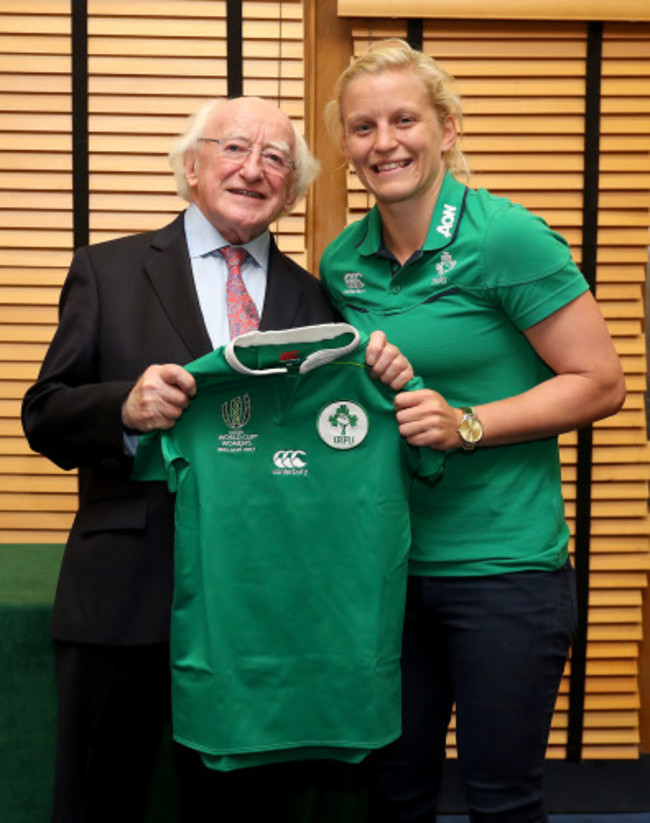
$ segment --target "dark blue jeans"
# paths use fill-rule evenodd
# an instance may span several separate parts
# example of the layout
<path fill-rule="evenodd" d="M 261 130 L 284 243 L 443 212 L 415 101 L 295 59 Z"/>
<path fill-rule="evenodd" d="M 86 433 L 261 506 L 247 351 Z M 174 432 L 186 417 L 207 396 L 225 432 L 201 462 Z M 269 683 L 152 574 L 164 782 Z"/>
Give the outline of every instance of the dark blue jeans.
<path fill-rule="evenodd" d="M 436 807 L 445 755 L 445 740 L 452 709 L 456 703 L 457 743 L 459 760 L 470 817 L 474 823 L 544 823 L 548 819 L 544 809 L 542 785 L 545 755 L 552 714 L 576 621 L 576 602 L 573 570 L 569 564 L 554 572 L 527 572 L 468 578 L 410 577 L 403 646 L 403 736 L 377 754 L 372 772 L 371 823 L 431 823 L 436 820 Z"/>

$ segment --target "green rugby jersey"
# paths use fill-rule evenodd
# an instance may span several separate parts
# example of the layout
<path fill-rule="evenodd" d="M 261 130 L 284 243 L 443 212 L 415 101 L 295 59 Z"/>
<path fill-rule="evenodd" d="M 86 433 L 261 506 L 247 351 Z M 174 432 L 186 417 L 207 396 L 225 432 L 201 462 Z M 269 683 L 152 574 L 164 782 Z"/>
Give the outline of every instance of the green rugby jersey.
<path fill-rule="evenodd" d="M 187 366 L 197 381 L 197 395 L 170 431 L 142 438 L 136 460 L 139 479 L 165 479 L 176 496 L 175 588 L 171 640 L 174 736 L 180 743 L 201 751 L 207 766 L 223 770 L 288 760 L 322 757 L 353 761 L 396 738 L 400 732 L 400 652 L 410 531 L 408 497 L 414 474 L 433 481 L 441 470 L 442 456 L 432 451 L 412 449 L 399 435 L 392 404 L 393 392 L 371 377 L 365 363 L 367 340 L 348 324 L 330 324 L 279 332 L 253 332 Z"/>
<path fill-rule="evenodd" d="M 553 375 L 521 333 L 587 291 L 587 284 L 572 260 L 567 242 L 542 220 L 507 199 L 468 188 L 446 174 L 423 247 L 403 267 L 382 245 L 382 220 L 376 205 L 365 218 L 350 225 L 328 247 L 321 258 L 321 279 L 329 297 L 348 322 L 367 332 L 379 328 L 408 358 L 429 389 L 438 390 L 453 407 L 480 405 L 522 393 Z M 560 464 L 557 437 L 511 445 L 479 448 L 467 453 L 459 448 L 447 453 L 444 475 L 433 494 L 422 484 L 414 483 L 412 497 L 413 544 L 409 570 L 415 574 L 457 576 L 485 575 L 524 570 L 552 570 L 565 563 L 569 536 L 561 493 Z"/>

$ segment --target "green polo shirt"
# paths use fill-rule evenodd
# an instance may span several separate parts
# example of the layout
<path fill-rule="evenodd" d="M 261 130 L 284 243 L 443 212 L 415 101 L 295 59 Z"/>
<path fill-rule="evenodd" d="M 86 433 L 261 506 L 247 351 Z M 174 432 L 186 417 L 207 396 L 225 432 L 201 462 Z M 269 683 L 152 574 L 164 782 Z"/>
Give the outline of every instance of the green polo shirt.
<path fill-rule="evenodd" d="M 520 206 L 482 190 L 471 190 L 446 174 L 423 248 L 402 267 L 382 245 L 381 217 L 376 207 L 363 219 L 349 226 L 326 250 L 321 261 L 321 279 L 333 303 L 350 323 L 368 332 L 378 327 L 404 352 L 428 387 L 440 392 L 452 406 L 482 404 L 519 394 L 550 378 L 552 373 L 521 333 L 581 295 L 589 287 L 572 260 L 568 244 L 543 221 Z M 564 518 L 557 437 L 506 446 L 479 448 L 472 452 L 453 450 L 447 457 L 444 474 L 434 494 L 417 482 L 412 491 L 413 541 L 410 564 L 411 573 L 441 575 L 482 575 L 520 570 L 555 569 L 566 561 L 569 532 Z"/>

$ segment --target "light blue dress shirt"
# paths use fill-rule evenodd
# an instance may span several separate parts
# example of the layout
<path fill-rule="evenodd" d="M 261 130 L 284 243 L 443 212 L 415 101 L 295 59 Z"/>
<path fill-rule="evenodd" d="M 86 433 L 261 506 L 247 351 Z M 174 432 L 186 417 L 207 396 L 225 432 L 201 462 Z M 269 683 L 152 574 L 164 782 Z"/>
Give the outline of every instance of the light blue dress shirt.
<path fill-rule="evenodd" d="M 185 212 L 184 227 L 194 280 L 201 310 L 210 339 L 214 348 L 227 344 L 230 340 L 227 311 L 226 296 L 227 265 L 222 255 L 213 254 L 214 250 L 229 244 L 194 203 Z M 261 318 L 266 291 L 270 238 L 268 230 L 242 246 L 250 254 L 241 267 L 242 277 Z M 125 453 L 134 455 L 137 447 L 138 435 L 124 433 L 123 438 Z"/>
<path fill-rule="evenodd" d="M 186 237 L 197 294 L 206 327 L 214 349 L 230 341 L 227 312 L 226 295 L 227 266 L 222 254 L 213 254 L 214 250 L 229 244 L 195 204 L 191 204 L 185 213 L 184 224 Z M 270 238 L 270 232 L 265 232 L 242 246 L 250 254 L 241 267 L 244 283 L 261 316 L 266 291 Z"/>

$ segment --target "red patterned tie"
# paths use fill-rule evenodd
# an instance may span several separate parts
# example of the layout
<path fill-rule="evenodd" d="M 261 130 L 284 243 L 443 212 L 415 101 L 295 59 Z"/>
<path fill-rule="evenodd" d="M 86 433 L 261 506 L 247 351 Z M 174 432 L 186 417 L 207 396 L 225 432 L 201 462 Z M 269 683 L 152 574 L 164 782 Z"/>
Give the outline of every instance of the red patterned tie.
<path fill-rule="evenodd" d="M 228 269 L 228 276 L 226 285 L 227 307 L 230 335 L 231 339 L 250 331 L 256 330 L 259 325 L 259 314 L 254 302 L 247 290 L 242 277 L 240 266 L 248 256 L 248 252 L 240 246 L 225 246 L 218 249 L 226 261 Z"/>

